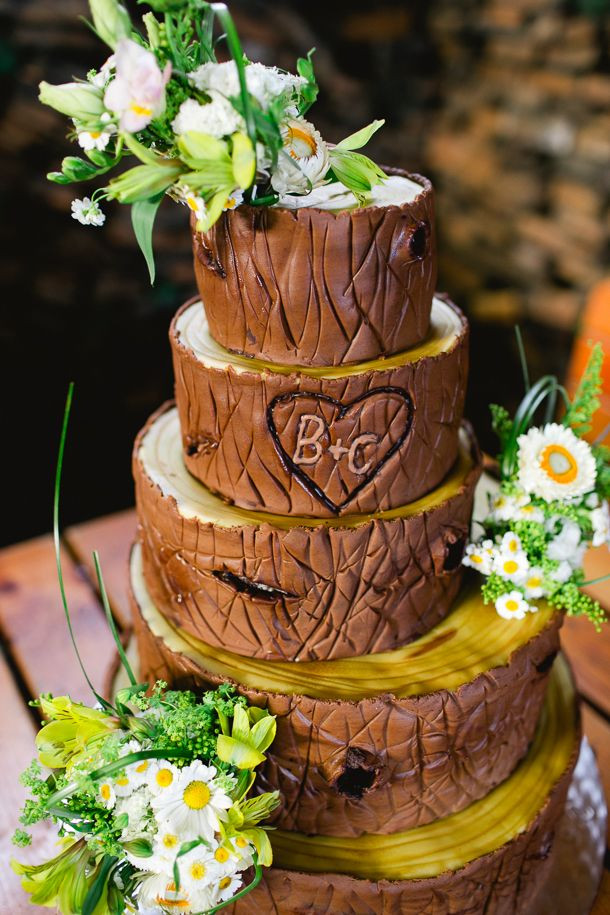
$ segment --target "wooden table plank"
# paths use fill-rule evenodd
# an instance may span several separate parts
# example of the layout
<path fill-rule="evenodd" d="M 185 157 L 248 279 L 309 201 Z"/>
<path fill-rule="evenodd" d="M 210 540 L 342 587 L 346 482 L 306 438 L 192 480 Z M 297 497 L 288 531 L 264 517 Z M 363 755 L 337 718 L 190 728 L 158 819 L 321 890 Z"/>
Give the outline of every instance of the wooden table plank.
<path fill-rule="evenodd" d="M 36 696 L 43 692 L 51 692 L 57 695 L 69 693 L 73 699 L 90 702 L 91 694 L 85 682 L 72 648 L 61 604 L 56 572 L 52 538 L 48 535 L 0 551 L 0 627 L 8 649 L 31 695 Z M 64 578 L 76 639 L 87 671 L 96 689 L 102 688 L 106 671 L 114 649 L 114 642 L 96 596 L 66 552 L 64 552 Z"/>
<path fill-rule="evenodd" d="M 122 629 L 130 627 L 130 613 L 128 595 L 128 554 L 136 533 L 137 522 L 135 510 L 131 509 L 65 529 L 64 538 L 78 561 L 85 569 L 95 590 L 98 590 L 92 554 L 95 549 L 99 553 L 104 581 L 114 616 Z"/>
<path fill-rule="evenodd" d="M 35 729 L 34 720 L 16 687 L 13 675 L 3 655 L 0 652 L 0 695 L 2 699 L 2 714 L 0 718 L 0 755 L 3 771 L 1 788 L 0 819 L 0 911 L 12 915 L 32 915 L 37 910 L 30 906 L 20 884 L 19 877 L 9 868 L 10 857 L 16 857 L 20 860 L 34 863 L 52 855 L 56 837 L 52 831 L 40 824 L 33 830 L 34 844 L 26 849 L 16 848 L 11 841 L 15 828 L 20 825 L 18 821 L 19 812 L 26 796 L 26 790 L 19 782 L 19 775 L 30 763 L 35 753 L 34 743 Z"/>

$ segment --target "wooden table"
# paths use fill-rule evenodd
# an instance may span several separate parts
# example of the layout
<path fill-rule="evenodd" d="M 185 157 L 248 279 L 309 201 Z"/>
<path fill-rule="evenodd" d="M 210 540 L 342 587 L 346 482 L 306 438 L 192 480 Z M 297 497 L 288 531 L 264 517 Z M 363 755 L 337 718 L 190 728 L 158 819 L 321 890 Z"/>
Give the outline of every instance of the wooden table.
<path fill-rule="evenodd" d="M 49 834 L 40 829 L 35 847 L 22 852 L 10 844 L 24 792 L 18 781 L 18 774 L 28 765 L 33 755 L 33 740 L 37 723 L 35 712 L 26 703 L 43 692 L 70 694 L 73 698 L 89 702 L 91 698 L 70 646 L 58 592 L 52 538 L 46 536 L 0 550 L 0 631 L 3 651 L 0 655 L 0 755 L 3 769 L 0 789 L 0 914 L 33 913 L 14 873 L 6 865 L 10 856 L 18 852 L 20 859 L 39 860 L 49 849 Z M 129 626 L 127 591 L 127 555 L 135 530 L 135 514 L 131 510 L 67 529 L 63 540 L 66 587 L 76 636 L 83 660 L 96 689 L 102 689 L 115 650 L 103 613 L 93 575 L 92 550 L 98 549 L 112 609 L 120 628 L 127 633 Z M 598 636 L 587 620 L 568 619 L 563 630 L 563 645 L 572 664 L 583 699 L 584 730 L 597 753 L 607 797 L 610 797 L 610 625 Z M 605 874 L 592 915 L 610 915 L 610 858 L 607 854 Z M 591 551 L 587 559 L 587 575 L 591 579 L 610 571 L 609 553 L 603 549 Z M 610 607 L 610 581 L 592 589 L 605 606 Z"/>

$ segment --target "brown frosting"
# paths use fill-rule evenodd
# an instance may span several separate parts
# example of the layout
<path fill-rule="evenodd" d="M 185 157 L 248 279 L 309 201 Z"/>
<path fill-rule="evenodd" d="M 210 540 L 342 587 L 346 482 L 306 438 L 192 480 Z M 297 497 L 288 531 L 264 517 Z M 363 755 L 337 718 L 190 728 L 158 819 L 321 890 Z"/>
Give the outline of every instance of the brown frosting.
<path fill-rule="evenodd" d="M 481 673 L 459 687 L 398 698 L 388 693 L 354 701 L 324 699 L 262 691 L 236 683 L 238 690 L 253 704 L 265 707 L 277 717 L 277 735 L 258 781 L 261 790 L 279 790 L 283 803 L 273 818 L 277 827 L 309 834 L 356 837 L 365 833 L 387 834 L 417 826 L 460 810 L 508 777 L 525 753 L 535 731 L 552 662 L 559 646 L 560 614 L 554 614 L 535 635 L 512 652 L 506 664 Z M 150 630 L 132 593 L 134 623 L 143 680 L 164 679 L 176 688 L 206 688 L 226 678 L 202 669 L 190 652 L 174 651 Z M 335 907 L 332 911 L 351 911 Z"/>
<path fill-rule="evenodd" d="M 247 509 L 320 517 L 381 511 L 410 503 L 437 486 L 455 462 L 465 394 L 468 366 L 468 325 L 460 311 L 446 299 L 444 309 L 456 330 L 451 332 L 444 346 L 427 347 L 433 354 L 413 359 L 396 357 L 387 365 L 381 360 L 347 374 L 313 375 L 302 372 L 264 370 L 231 365 L 207 363 L 181 341 L 176 324 L 191 302 L 178 312 L 170 331 L 185 461 L 190 472 L 212 490 L 231 502 Z"/>
<path fill-rule="evenodd" d="M 136 441 L 133 464 L 146 582 L 157 607 L 172 624 L 213 646 L 223 647 L 242 655 L 270 660 L 322 660 L 382 651 L 400 646 L 425 633 L 447 614 L 460 586 L 463 549 L 468 535 L 475 486 L 480 474 L 480 457 L 472 437 L 451 476 L 435 499 L 435 493 L 401 517 L 369 516 L 353 526 L 327 525 L 304 526 L 305 519 L 292 519 L 282 526 L 274 525 L 272 516 L 232 510 L 222 505 L 229 521 L 224 526 L 205 519 L 205 502 L 199 506 L 204 517 L 181 511 L 170 486 L 151 479 L 140 445 L 159 418 L 167 415 L 167 406 L 153 416 Z M 171 477 L 176 471 L 170 466 L 164 471 Z"/>
<path fill-rule="evenodd" d="M 402 175 L 422 186 L 422 192 L 413 201 L 399 206 L 367 207 L 338 212 L 308 207 L 296 210 L 245 206 L 226 211 L 207 233 L 196 232 L 192 221 L 195 274 L 213 337 L 228 350 L 285 364 L 333 365 L 357 362 L 402 351 L 425 338 L 437 274 L 433 190 L 428 179 L 396 169 L 385 169 L 389 174 Z"/>
<path fill-rule="evenodd" d="M 342 874 L 310 874 L 273 867 L 264 871 L 263 880 L 255 890 L 226 910 L 231 915 L 250 915 L 254 911 L 271 915 L 344 915 L 466 915 L 527 915 L 531 910 L 532 901 L 546 879 L 555 829 L 564 808 L 567 792 L 578 754 L 578 741 L 569 764 L 536 817 L 525 831 L 493 852 L 475 859 L 463 868 L 426 879 L 395 881 L 369 881 Z"/>

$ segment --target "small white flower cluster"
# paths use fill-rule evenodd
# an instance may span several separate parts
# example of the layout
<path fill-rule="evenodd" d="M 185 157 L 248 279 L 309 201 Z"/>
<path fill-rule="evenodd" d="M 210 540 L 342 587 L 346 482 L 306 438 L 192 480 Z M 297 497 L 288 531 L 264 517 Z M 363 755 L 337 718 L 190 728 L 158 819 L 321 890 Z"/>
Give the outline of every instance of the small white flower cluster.
<path fill-rule="evenodd" d="M 73 218 L 83 225 L 90 225 L 98 227 L 102 226 L 105 221 L 105 216 L 97 202 L 88 197 L 78 198 L 72 201 L 71 208 Z"/>
<path fill-rule="evenodd" d="M 545 597 L 570 580 L 576 571 L 581 569 L 588 545 L 610 544 L 610 510 L 606 501 L 602 502 L 594 490 L 596 478 L 595 462 L 589 446 L 568 428 L 552 423 L 540 428 L 533 428 L 519 438 L 517 489 L 500 493 L 492 502 L 489 515 L 482 524 L 485 530 L 499 531 L 493 539 L 487 538 L 468 545 L 462 564 L 477 570 L 486 577 L 494 574 L 507 583 L 507 591 L 496 598 L 495 605 L 498 614 L 507 619 L 524 619 L 526 612 L 534 612 L 539 608 L 530 601 Z M 544 548 L 543 568 L 531 561 L 512 525 L 526 521 L 537 523 Z M 554 511 L 551 502 L 577 507 L 582 524 Z"/>
<path fill-rule="evenodd" d="M 138 761 L 126 767 L 124 774 L 99 783 L 99 799 L 118 816 L 126 813 L 128 821 L 120 838 L 121 843 L 132 843 L 126 855 L 131 864 L 141 872 L 138 895 L 140 907 L 152 913 L 180 912 L 191 913 L 205 911 L 232 897 L 242 885 L 244 871 L 253 864 L 254 847 L 244 835 L 226 837 L 224 826 L 233 803 L 227 792 L 232 787 L 233 777 L 219 774 L 214 766 L 208 766 L 197 760 L 180 769 L 165 759 Z M 153 852 L 145 857 L 136 854 L 138 840 L 146 842 Z M 182 846 L 198 839 L 203 841 L 177 857 Z M 134 741 L 126 746 L 126 753 L 136 752 L 143 747 Z M 175 883 L 174 868 L 176 862 L 179 870 L 179 887 Z"/>

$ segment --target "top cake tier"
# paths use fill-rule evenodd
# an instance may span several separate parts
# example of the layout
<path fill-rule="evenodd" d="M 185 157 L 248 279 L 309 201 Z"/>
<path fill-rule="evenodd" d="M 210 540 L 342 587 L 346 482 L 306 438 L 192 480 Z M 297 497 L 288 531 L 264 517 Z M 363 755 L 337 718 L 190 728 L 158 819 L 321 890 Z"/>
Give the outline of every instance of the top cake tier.
<path fill-rule="evenodd" d="M 213 339 L 232 352 L 283 364 L 323 366 L 360 362 L 400 352 L 421 342 L 427 336 L 436 277 L 433 188 L 427 178 L 388 168 L 388 180 L 373 189 L 370 206 L 356 207 L 354 196 L 339 184 L 324 185 L 305 197 L 295 197 L 292 208 L 243 206 L 225 211 L 212 228 L 204 233 L 193 230 L 195 274 Z"/>

